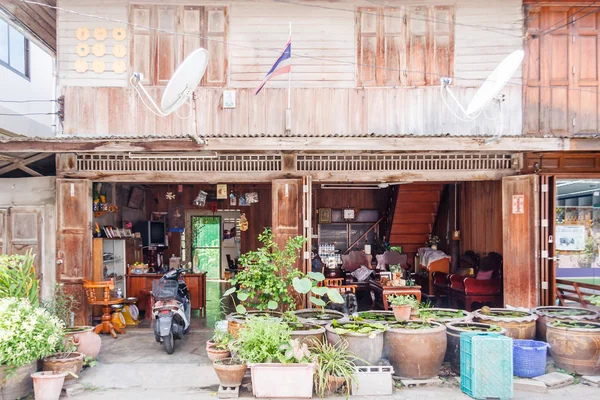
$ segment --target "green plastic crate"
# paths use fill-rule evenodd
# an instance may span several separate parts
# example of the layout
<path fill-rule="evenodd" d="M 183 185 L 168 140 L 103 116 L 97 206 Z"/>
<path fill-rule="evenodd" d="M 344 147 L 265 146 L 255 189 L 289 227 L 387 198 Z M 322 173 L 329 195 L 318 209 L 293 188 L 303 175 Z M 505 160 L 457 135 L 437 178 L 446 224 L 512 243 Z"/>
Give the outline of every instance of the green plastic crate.
<path fill-rule="evenodd" d="M 460 334 L 460 356 L 461 390 L 473 398 L 480 399 L 492 398 L 501 399 L 509 399 L 513 397 L 513 344 L 511 338 L 496 333 L 464 332 Z"/>

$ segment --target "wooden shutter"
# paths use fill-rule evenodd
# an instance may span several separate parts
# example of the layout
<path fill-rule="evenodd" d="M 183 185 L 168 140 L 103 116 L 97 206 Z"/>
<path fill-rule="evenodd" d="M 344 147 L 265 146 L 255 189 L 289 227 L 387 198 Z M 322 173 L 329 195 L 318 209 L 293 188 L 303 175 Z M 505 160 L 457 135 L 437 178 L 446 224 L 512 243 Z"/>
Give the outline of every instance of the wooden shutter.
<path fill-rule="evenodd" d="M 56 254 L 58 259 L 63 261 L 56 266 L 57 282 L 62 283 L 66 292 L 74 295 L 80 305 L 75 315 L 75 325 L 88 325 L 89 308 L 83 290 L 83 278 L 91 279 L 91 206 L 92 202 L 91 193 L 91 184 L 90 180 L 57 179 L 57 231 Z"/>
<path fill-rule="evenodd" d="M 402 84 L 406 84 L 406 73 L 401 71 L 406 65 L 406 27 L 403 17 L 403 11 L 398 8 L 385 8 L 381 19 L 383 24 L 382 28 L 383 36 L 383 56 L 385 69 L 381 71 L 381 75 L 385 76 L 384 83 L 389 86 L 398 86 Z"/>
<path fill-rule="evenodd" d="M 408 37 L 407 52 L 407 58 L 408 80 L 406 84 L 418 86 L 427 84 L 426 73 L 426 66 L 428 43 L 428 12 L 427 7 L 419 6 L 417 7 L 408 7 L 407 12 Z"/>
<path fill-rule="evenodd" d="M 523 129 L 524 133 L 537 133 L 540 129 L 540 94 L 541 78 L 540 47 L 541 41 L 537 35 L 541 29 L 541 19 L 542 15 L 539 7 L 532 7 L 527 10 L 526 16 L 528 40 L 524 43 L 525 55 L 523 67 L 523 100 L 524 104 L 523 121 Z"/>
<path fill-rule="evenodd" d="M 133 72 L 140 72 L 145 76 L 141 83 L 150 84 L 154 82 L 153 76 L 154 72 L 153 69 L 152 54 L 154 54 L 154 32 L 149 29 L 143 27 L 153 26 L 153 15 L 151 6 L 134 5 L 131 9 L 131 21 L 133 25 L 131 31 L 131 50 L 130 54 L 131 60 L 131 65 Z"/>
<path fill-rule="evenodd" d="M 7 230 L 7 254 L 16 255 L 22 255 L 30 251 L 36 256 L 34 264 L 36 271 L 36 275 L 39 280 L 42 280 L 41 269 L 41 261 L 43 257 L 42 249 L 43 237 L 43 209 L 38 207 L 12 207 L 8 209 Z"/>
<path fill-rule="evenodd" d="M 156 17 L 156 25 L 158 30 L 156 34 L 156 48 L 154 58 L 156 61 L 156 75 L 155 84 L 164 85 L 169 81 L 173 74 L 177 65 L 180 61 L 178 56 L 176 35 L 162 31 L 177 32 L 177 8 L 173 6 L 157 6 Z"/>
<path fill-rule="evenodd" d="M 7 217 L 7 210 L 5 209 L 0 209 L 0 254 L 6 254 L 6 237 Z"/>
<path fill-rule="evenodd" d="M 432 45 L 428 47 L 427 67 L 425 71 L 429 73 L 426 77 L 428 85 L 439 85 L 441 76 L 448 76 L 450 77 L 454 75 L 454 24 L 454 8 L 450 6 L 436 6 L 431 8 L 431 12 L 432 20 L 427 23 L 430 27 Z"/>
<path fill-rule="evenodd" d="M 377 15 L 378 13 L 378 8 L 358 8 L 357 18 L 356 22 L 357 26 L 358 71 L 358 86 L 375 86 L 377 83 L 378 68 L 371 67 L 378 64 L 379 54 L 378 34 L 381 25 L 378 21 Z"/>
<path fill-rule="evenodd" d="M 202 41 L 201 36 L 203 36 L 202 27 L 202 7 L 198 6 L 185 6 L 183 10 L 182 27 L 184 35 L 183 38 L 183 60 L 195 49 L 202 47 Z"/>
<path fill-rule="evenodd" d="M 204 80 L 205 85 L 210 86 L 223 86 L 227 83 L 226 74 L 228 63 L 227 48 L 226 44 L 228 27 L 228 17 L 227 8 L 223 7 L 205 7 L 204 12 L 204 36 L 208 38 L 205 41 L 205 46 L 209 53 L 209 62 Z"/>

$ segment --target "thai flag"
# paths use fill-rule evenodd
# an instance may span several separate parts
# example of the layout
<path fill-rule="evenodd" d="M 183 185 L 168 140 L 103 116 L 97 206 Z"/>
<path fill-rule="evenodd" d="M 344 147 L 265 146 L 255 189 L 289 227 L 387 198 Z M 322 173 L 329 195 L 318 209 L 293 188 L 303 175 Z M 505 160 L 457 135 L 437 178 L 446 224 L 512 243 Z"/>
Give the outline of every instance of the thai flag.
<path fill-rule="evenodd" d="M 257 95 L 271 78 L 291 71 L 291 35 L 281 55 L 270 70 L 266 75 L 259 87 L 255 90 L 255 95 Z"/>

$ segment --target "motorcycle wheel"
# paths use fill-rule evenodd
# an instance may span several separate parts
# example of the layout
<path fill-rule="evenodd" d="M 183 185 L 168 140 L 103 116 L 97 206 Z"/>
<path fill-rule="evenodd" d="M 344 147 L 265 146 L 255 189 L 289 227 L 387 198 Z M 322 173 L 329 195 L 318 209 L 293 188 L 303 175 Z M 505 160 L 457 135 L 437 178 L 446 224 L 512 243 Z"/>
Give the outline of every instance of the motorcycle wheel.
<path fill-rule="evenodd" d="M 174 341 L 173 334 L 171 331 L 168 335 L 162 336 L 163 343 L 165 350 L 167 354 L 173 354 L 174 350 Z"/>
<path fill-rule="evenodd" d="M 188 327 L 183 330 L 183 334 L 187 334 L 191 326 L 191 306 L 188 302 L 188 307 L 186 312 L 185 313 L 187 319 L 189 324 Z M 185 326 L 185 322 L 183 322 L 183 326 Z"/>

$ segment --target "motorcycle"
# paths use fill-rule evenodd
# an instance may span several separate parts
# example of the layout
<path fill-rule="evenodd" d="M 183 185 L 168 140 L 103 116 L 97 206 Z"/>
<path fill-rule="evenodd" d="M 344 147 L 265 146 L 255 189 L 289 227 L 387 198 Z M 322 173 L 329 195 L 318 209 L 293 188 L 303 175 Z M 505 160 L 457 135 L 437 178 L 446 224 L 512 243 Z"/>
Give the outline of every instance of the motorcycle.
<path fill-rule="evenodd" d="M 174 340 L 182 338 L 185 333 L 189 330 L 191 318 L 191 309 L 190 296 L 186 284 L 181 274 L 190 270 L 180 269 L 171 269 L 158 280 L 153 281 L 152 286 L 152 292 L 155 302 L 152 310 L 154 321 L 154 332 L 156 341 L 163 344 L 168 355 L 174 353 Z"/>

